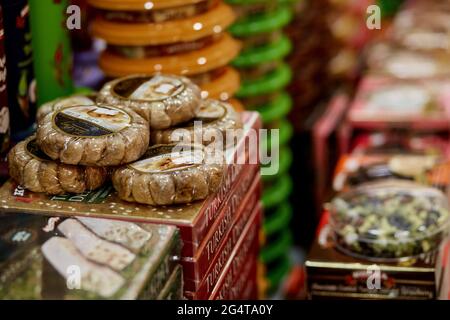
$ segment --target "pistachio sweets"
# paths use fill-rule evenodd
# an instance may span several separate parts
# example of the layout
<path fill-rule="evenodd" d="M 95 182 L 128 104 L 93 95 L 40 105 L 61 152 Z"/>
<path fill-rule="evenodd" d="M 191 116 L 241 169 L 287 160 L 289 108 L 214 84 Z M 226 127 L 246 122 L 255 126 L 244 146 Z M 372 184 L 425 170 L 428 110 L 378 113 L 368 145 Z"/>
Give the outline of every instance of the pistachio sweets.
<path fill-rule="evenodd" d="M 70 193 L 82 193 L 99 188 L 104 184 L 108 176 L 106 168 L 98 167 L 88 167 L 69 165 L 58 163 L 54 161 L 41 151 L 36 142 L 35 135 L 16 145 L 10 152 L 8 156 L 9 170 L 11 177 L 24 188 L 34 192 L 40 192 L 55 195 Z"/>
<path fill-rule="evenodd" d="M 120 198 L 126 201 L 152 205 L 162 205 L 183 204 L 204 199 L 216 192 L 222 180 L 224 171 L 224 162 L 215 160 L 203 145 L 173 145 L 158 145 L 150 148 L 144 156 L 138 161 L 115 170 L 112 177 L 113 184 Z"/>
<path fill-rule="evenodd" d="M 337 244 L 343 251 L 354 255 L 372 259 L 395 259 L 415 256 L 435 250 L 445 236 L 449 218 L 449 213 L 445 196 L 439 190 L 412 183 L 392 180 L 369 184 L 339 196 L 332 201 L 331 223 L 336 239 Z"/>
<path fill-rule="evenodd" d="M 227 103 L 214 100 L 205 100 L 195 114 L 195 118 L 186 123 L 176 127 L 163 130 L 152 130 L 151 135 L 151 142 L 154 144 L 168 144 L 178 142 L 197 142 L 206 145 L 215 142 L 220 143 L 225 147 L 228 139 L 234 138 L 235 130 L 242 127 L 242 122 L 238 113 L 234 110 L 232 106 Z M 217 138 L 222 141 L 216 141 Z"/>
<path fill-rule="evenodd" d="M 151 129 L 166 129 L 193 119 L 201 101 L 200 89 L 187 78 L 175 76 L 157 75 L 155 76 L 132 76 L 115 80 L 105 85 L 99 94 L 98 101 L 103 103 L 107 103 L 113 105 L 123 105 L 130 108 L 140 115 L 149 122 Z"/>
<path fill-rule="evenodd" d="M 66 107 L 73 106 L 83 106 L 87 105 L 87 106 L 95 104 L 96 97 L 95 93 L 91 95 L 75 95 L 63 98 L 59 98 L 52 101 L 46 103 L 39 107 L 37 114 L 37 121 L 38 123 L 48 114 L 52 112 Z"/>
<path fill-rule="evenodd" d="M 64 164 L 95 166 L 114 166 L 132 162 L 140 158 L 148 148 L 150 134 L 147 121 L 130 109 L 116 106 L 92 104 L 84 106 L 72 106 L 53 111 L 45 116 L 39 124 L 37 131 L 37 142 L 44 153 L 54 160 L 58 160 Z"/>

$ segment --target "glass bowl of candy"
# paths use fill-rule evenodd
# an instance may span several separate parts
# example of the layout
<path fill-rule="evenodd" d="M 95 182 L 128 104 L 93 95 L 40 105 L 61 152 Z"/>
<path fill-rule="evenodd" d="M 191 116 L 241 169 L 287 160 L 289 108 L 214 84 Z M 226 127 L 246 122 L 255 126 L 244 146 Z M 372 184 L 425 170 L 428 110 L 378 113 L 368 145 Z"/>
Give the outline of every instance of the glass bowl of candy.
<path fill-rule="evenodd" d="M 431 252 L 437 249 L 447 234 L 449 223 L 449 212 L 448 199 L 440 190 L 410 182 L 394 180 L 387 180 L 379 182 L 365 184 L 348 192 L 336 196 L 330 203 L 328 207 L 330 214 L 330 223 L 337 248 L 350 255 L 371 260 L 379 260 L 386 261 L 414 257 Z"/>

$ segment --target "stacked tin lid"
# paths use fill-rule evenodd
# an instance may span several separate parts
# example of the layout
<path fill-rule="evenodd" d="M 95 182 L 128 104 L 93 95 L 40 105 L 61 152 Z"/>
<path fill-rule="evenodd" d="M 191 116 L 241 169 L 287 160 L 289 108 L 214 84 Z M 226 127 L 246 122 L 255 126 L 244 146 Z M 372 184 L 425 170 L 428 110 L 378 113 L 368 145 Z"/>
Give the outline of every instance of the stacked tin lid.
<path fill-rule="evenodd" d="M 137 0 L 122 2 L 111 0 L 88 0 L 89 4 L 97 9 L 97 15 L 91 26 L 93 35 L 106 41 L 107 47 L 100 57 L 99 65 L 108 77 L 117 77 L 139 73 L 151 74 L 157 72 L 184 75 L 189 77 L 202 87 L 204 98 L 209 97 L 227 100 L 239 89 L 239 74 L 232 68 L 227 66 L 237 55 L 240 49 L 240 44 L 224 31 L 235 20 L 235 15 L 229 6 L 218 0 Z"/>
<path fill-rule="evenodd" d="M 263 177 L 265 189 L 263 197 L 266 217 L 264 228 L 266 239 L 266 246 L 262 252 L 261 259 L 267 268 L 267 276 L 269 291 L 278 287 L 290 268 L 288 253 L 292 243 L 292 237 L 289 231 L 289 224 L 292 213 L 292 209 L 288 202 L 289 197 L 292 190 L 292 182 L 288 174 L 292 161 L 292 154 L 288 144 L 293 132 L 291 125 L 286 118 L 292 106 L 291 97 L 283 90 L 291 80 L 291 71 L 289 67 L 283 60 L 290 53 L 292 45 L 287 36 L 283 34 L 283 28 L 291 21 L 292 13 L 291 8 L 280 1 L 260 0 L 245 1 L 241 0 L 228 0 L 237 14 L 237 20 L 230 28 L 231 34 L 243 42 L 243 49 L 240 54 L 233 62 L 233 66 L 239 69 L 241 76 L 242 84 L 237 96 L 247 109 L 257 110 L 261 113 L 265 129 L 279 129 L 279 143 L 275 142 L 274 135 L 269 134 L 267 139 L 261 143 L 268 152 L 274 147 L 280 147 L 279 170 L 277 174 Z"/>

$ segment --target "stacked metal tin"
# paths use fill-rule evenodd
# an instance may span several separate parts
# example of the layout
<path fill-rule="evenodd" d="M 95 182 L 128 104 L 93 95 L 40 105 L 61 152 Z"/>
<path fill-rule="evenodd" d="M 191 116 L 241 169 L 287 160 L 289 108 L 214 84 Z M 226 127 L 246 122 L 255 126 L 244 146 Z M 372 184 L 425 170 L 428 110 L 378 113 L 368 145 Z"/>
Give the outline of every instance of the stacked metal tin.
<path fill-rule="evenodd" d="M 239 89 L 239 75 L 235 70 L 227 65 L 237 56 L 241 45 L 224 30 L 235 20 L 235 15 L 229 6 L 218 0 L 209 0 L 165 1 L 165 0 L 122 2 L 110 0 L 88 0 L 89 4 L 98 10 L 96 16 L 91 25 L 93 36 L 105 40 L 107 44 L 106 50 L 101 55 L 99 63 L 101 68 L 107 76 L 112 78 L 139 73 L 153 74 L 158 72 L 188 76 L 203 88 L 203 98 L 207 97 L 228 100 Z"/>

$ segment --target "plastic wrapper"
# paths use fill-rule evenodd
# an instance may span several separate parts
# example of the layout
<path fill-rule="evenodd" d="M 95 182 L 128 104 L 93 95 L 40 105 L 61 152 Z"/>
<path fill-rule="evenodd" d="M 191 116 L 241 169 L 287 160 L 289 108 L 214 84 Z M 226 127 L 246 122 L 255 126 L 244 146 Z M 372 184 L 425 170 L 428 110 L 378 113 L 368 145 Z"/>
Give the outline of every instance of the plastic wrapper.
<path fill-rule="evenodd" d="M 186 78 L 174 76 L 164 76 L 160 75 L 152 76 L 132 76 L 115 80 L 106 84 L 101 90 L 97 101 L 114 105 L 124 105 L 132 109 L 143 117 L 149 122 L 152 129 L 165 129 L 190 120 L 195 117 L 195 113 L 199 106 L 201 97 L 199 88 Z"/>
<path fill-rule="evenodd" d="M 183 204 L 205 199 L 217 191 L 222 181 L 225 169 L 224 159 L 215 159 L 213 154 L 200 145 L 182 145 L 174 144 L 172 145 L 159 145 L 151 147 L 143 157 L 138 161 L 115 170 L 112 177 L 114 187 L 117 191 L 120 198 L 126 201 L 154 205 L 164 205 Z"/>
<path fill-rule="evenodd" d="M 222 2 L 220 2 L 209 10 L 201 14 L 180 19 L 167 20 L 159 23 L 126 23 L 107 20 L 100 16 L 92 22 L 92 32 L 94 36 L 105 40 L 108 44 L 119 45 L 130 45 L 135 46 L 158 45 L 172 43 L 190 42 L 222 32 L 234 21 L 235 16 L 231 8 Z M 145 12 L 151 12 L 147 9 Z"/>
<path fill-rule="evenodd" d="M 96 93 L 91 95 L 75 95 L 63 98 L 56 99 L 52 101 L 46 103 L 39 107 L 37 113 L 36 117 L 39 124 L 45 116 L 50 113 L 61 109 L 66 107 L 73 106 L 87 106 L 95 104 L 96 98 Z"/>
<path fill-rule="evenodd" d="M 442 240 L 446 237 L 449 219 L 448 204 L 447 200 L 443 193 L 436 189 L 426 187 L 412 183 L 399 181 L 384 181 L 363 186 L 338 196 L 330 204 L 330 225 L 333 231 L 336 243 L 340 250 L 356 257 L 363 257 L 368 259 L 386 261 L 417 256 L 437 249 Z"/>
<path fill-rule="evenodd" d="M 248 143 L 254 136 L 251 131 L 261 129 L 261 122 L 258 114 L 254 112 L 243 112 L 242 117 L 244 124 L 244 134 L 235 147 L 225 150 L 227 164 L 222 183 L 218 191 L 204 200 L 188 204 L 169 206 L 153 206 L 125 201 L 119 198 L 113 187 L 109 185 L 92 192 L 74 195 L 50 196 L 43 193 L 35 193 L 24 189 L 12 180 L 5 182 L 0 189 L 0 212 L 15 213 L 28 213 L 40 215 L 70 217 L 76 216 L 123 220 L 132 222 L 176 225 L 179 229 L 184 243 L 183 250 L 183 256 L 193 257 L 208 233 L 213 227 L 220 216 L 235 186 L 239 185 L 239 190 L 248 190 L 251 185 L 242 182 L 249 179 L 243 179 L 256 164 L 248 164 L 251 155 L 252 163 L 259 163 L 253 156 L 258 156 L 258 143 Z M 241 158 L 243 162 L 234 162 Z"/>
<path fill-rule="evenodd" d="M 36 215 L 17 214 L 19 215 L 0 215 L 0 246 L 2 253 L 0 260 L 0 298 L 5 299 L 49 299 L 58 300 L 115 299 L 136 300 L 157 299 L 164 288 L 181 286 L 181 279 L 175 275 L 176 279 L 171 277 L 179 268 L 176 262 L 179 258 L 180 243 L 178 230 L 171 226 L 148 224 L 138 224 L 113 220 L 89 218 L 77 218 L 63 219 L 55 217 L 47 218 Z"/>
<path fill-rule="evenodd" d="M 179 142 L 198 142 L 204 145 L 208 145 L 214 142 L 218 138 L 222 139 L 221 143 L 225 148 L 227 136 L 231 134 L 235 135 L 234 130 L 241 129 L 243 125 L 239 114 L 234 110 L 232 106 L 226 103 L 215 100 L 207 100 L 202 102 L 200 107 L 196 112 L 195 118 L 188 123 L 173 129 L 159 130 L 153 130 L 151 133 L 151 144 L 167 144 Z"/>
<path fill-rule="evenodd" d="M 10 152 L 8 156 L 9 170 L 11 177 L 24 188 L 31 191 L 56 195 L 70 193 L 82 193 L 100 188 L 104 184 L 108 177 L 107 169 L 100 167 L 89 167 L 69 165 L 58 163 L 53 161 L 40 150 L 36 142 L 35 136 L 33 136 L 17 144 Z"/>
<path fill-rule="evenodd" d="M 98 166 L 114 166 L 132 162 L 140 158 L 148 148 L 150 132 L 147 121 L 130 109 L 126 108 L 107 105 L 93 105 L 89 106 L 77 106 L 67 107 L 47 114 L 39 124 L 36 135 L 38 144 L 43 152 L 53 159 L 66 164 Z"/>

